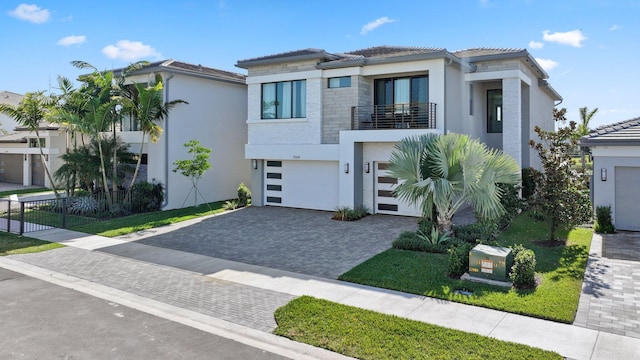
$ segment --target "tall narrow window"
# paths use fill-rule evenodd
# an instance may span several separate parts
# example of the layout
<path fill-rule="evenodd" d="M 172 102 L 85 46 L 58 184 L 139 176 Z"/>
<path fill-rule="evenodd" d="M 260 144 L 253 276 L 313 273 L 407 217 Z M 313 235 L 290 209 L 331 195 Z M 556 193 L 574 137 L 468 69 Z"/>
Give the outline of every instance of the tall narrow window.
<path fill-rule="evenodd" d="M 502 106 L 503 108 L 502 99 L 502 89 L 498 89 L 494 90 L 487 90 L 487 133 L 502 133 L 503 129 L 502 120 L 503 122 Z"/>
<path fill-rule="evenodd" d="M 275 119 L 302 118 L 306 117 L 306 80 L 298 80 L 292 81 L 262 84 L 262 119 Z"/>

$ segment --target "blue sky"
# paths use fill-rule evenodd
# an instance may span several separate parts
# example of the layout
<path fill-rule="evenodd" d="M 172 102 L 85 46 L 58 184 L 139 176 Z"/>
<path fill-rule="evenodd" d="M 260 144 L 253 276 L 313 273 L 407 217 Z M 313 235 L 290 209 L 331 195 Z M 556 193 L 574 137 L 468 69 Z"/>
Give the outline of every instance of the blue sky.
<path fill-rule="evenodd" d="M 560 106 L 568 109 L 569 119 L 578 120 L 578 107 L 600 108 L 591 124 L 591 128 L 640 116 L 640 104 L 637 87 L 640 82 L 640 69 L 638 65 L 640 30 L 637 20 L 640 16 L 640 0 L 489 0 L 357 1 L 353 0 L 293 1 L 176 0 L 168 1 L 109 1 L 100 6 L 84 1 L 45 1 L 25 2 L 4 0 L 0 6 L 1 59 L 0 90 L 22 93 L 39 90 L 55 90 L 57 75 L 73 78 L 84 72 L 69 65 L 72 60 L 87 61 L 101 70 L 125 66 L 134 61 L 171 59 L 243 73 L 233 65 L 239 60 L 305 48 L 320 48 L 330 52 L 340 52 L 382 45 L 398 45 L 446 48 L 450 51 L 476 47 L 526 48 L 545 68 L 550 76 L 549 81 L 565 100 Z"/>

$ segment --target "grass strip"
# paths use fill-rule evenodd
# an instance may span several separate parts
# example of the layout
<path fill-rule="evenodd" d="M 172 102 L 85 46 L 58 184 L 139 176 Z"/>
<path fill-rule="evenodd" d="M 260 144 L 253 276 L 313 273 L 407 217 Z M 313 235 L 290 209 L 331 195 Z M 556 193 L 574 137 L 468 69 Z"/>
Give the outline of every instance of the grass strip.
<path fill-rule="evenodd" d="M 559 354 L 525 345 L 507 342 L 483 336 L 361 309 L 303 295 L 275 311 L 275 316 L 278 326 L 273 333 L 298 341 L 360 359 L 550 359 L 563 359 Z"/>
<path fill-rule="evenodd" d="M 64 245 L 59 244 L 17 235 L 12 233 L 0 232 L 0 256 L 41 252 L 57 248 L 64 247 Z"/>
<path fill-rule="evenodd" d="M 81 232 L 109 237 L 114 237 L 157 227 L 171 224 L 204 216 L 223 212 L 224 201 L 220 201 L 207 204 L 202 204 L 196 207 L 190 207 L 186 208 L 140 214 L 82 225 L 73 227 L 72 229 Z"/>

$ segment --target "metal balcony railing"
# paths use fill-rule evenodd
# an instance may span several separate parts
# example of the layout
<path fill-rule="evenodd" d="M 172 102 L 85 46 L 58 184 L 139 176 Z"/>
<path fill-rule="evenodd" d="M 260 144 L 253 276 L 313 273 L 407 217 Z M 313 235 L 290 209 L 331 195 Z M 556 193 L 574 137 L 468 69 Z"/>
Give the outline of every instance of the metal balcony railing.
<path fill-rule="evenodd" d="M 354 106 L 351 110 L 351 114 L 352 130 L 383 129 L 402 129 L 413 128 L 432 129 L 436 128 L 436 103 L 407 103 L 405 104 L 377 105 L 371 106 Z"/>

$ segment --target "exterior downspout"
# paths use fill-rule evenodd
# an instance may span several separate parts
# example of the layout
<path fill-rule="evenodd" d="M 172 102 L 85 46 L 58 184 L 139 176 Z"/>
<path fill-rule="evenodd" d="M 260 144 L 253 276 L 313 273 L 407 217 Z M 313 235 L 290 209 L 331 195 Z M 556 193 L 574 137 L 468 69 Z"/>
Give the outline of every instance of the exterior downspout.
<path fill-rule="evenodd" d="M 447 124 L 446 111 L 447 97 L 448 99 L 447 92 L 447 75 L 449 66 L 451 65 L 453 61 L 452 59 L 448 57 L 444 60 L 445 64 L 444 73 L 444 104 L 442 105 L 443 111 L 443 134 L 447 135 Z"/>
<path fill-rule="evenodd" d="M 164 138 L 165 148 L 165 152 L 164 156 L 165 162 L 164 176 L 165 192 L 164 200 L 162 204 L 162 209 L 168 205 L 169 191 L 168 181 L 169 173 L 169 165 L 168 161 L 169 153 L 169 114 L 168 112 L 165 121 Z M 165 94 L 165 102 L 169 101 L 169 84 L 170 80 L 174 77 L 174 73 L 170 71 L 170 76 L 166 79 L 164 84 Z"/>

